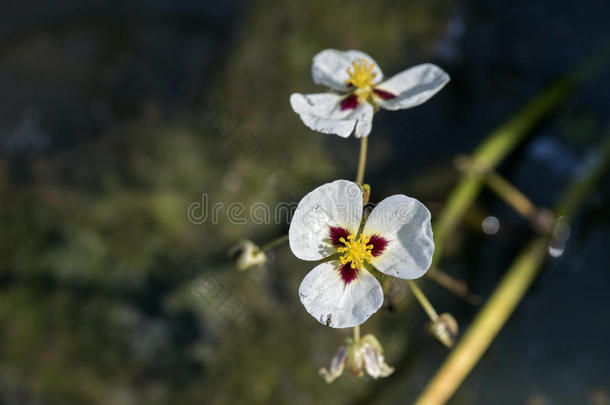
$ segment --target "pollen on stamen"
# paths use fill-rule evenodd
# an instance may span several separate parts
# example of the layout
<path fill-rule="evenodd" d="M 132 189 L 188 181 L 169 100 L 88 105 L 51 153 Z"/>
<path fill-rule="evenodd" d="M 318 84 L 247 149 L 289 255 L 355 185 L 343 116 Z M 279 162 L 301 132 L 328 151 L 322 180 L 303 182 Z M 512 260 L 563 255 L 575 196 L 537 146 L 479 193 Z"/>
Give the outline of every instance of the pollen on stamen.
<path fill-rule="evenodd" d="M 368 242 L 370 240 L 363 235 L 361 235 L 356 239 L 355 235 L 351 234 L 346 238 L 340 236 L 339 240 L 344 246 L 337 246 L 337 252 L 342 254 L 339 258 L 342 265 L 348 265 L 353 269 L 357 270 L 361 269 L 366 262 L 370 262 L 373 257 L 371 252 L 374 246 Z"/>
<path fill-rule="evenodd" d="M 356 86 L 354 87 L 363 88 L 367 87 L 371 85 L 373 80 L 377 76 L 377 72 L 373 72 L 375 64 L 371 62 L 372 63 L 368 63 L 365 59 L 358 59 L 353 61 L 351 65 L 347 70 L 349 77 L 345 84 Z"/>

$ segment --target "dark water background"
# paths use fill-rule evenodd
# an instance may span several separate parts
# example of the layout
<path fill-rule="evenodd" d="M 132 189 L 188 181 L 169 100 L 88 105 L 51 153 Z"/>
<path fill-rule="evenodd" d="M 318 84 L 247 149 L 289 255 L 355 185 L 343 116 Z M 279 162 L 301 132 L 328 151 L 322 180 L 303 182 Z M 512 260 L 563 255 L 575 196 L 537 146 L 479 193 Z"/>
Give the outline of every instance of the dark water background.
<path fill-rule="evenodd" d="M 297 201 L 307 190 L 332 179 L 353 177 L 359 143 L 306 130 L 286 102 L 291 91 L 317 92 L 309 76 L 311 57 L 323 48 L 362 49 L 374 57 L 387 75 L 428 60 L 441 66 L 451 74 L 451 84 L 424 106 L 396 113 L 384 112 L 375 117 L 367 173 L 375 201 L 395 192 L 416 196 L 437 212 L 458 176 L 452 164 L 453 156 L 471 151 L 486 135 L 544 87 L 596 54 L 610 39 L 610 4 L 606 1 L 516 1 L 340 2 L 94 1 L 80 2 L 27 0 L 0 4 L 0 375 L 0 404 L 315 403 L 411 403 L 448 353 L 424 333 L 425 316 L 407 295 L 401 310 L 376 314 L 362 329 L 376 334 L 386 349 L 388 362 L 397 366 L 395 375 L 381 382 L 344 377 L 329 387 L 316 375 L 349 333 L 323 328 L 304 312 L 295 291 L 310 266 L 293 258 L 286 247 L 276 250 L 267 268 L 237 274 L 224 256 L 229 245 L 243 237 L 262 243 L 286 231 L 287 225 L 232 224 L 225 220 L 193 225 L 186 216 L 187 207 L 206 193 L 211 203 Z M 580 211 L 564 254 L 550 261 L 502 331 L 450 404 L 610 404 L 609 296 L 610 180 L 606 176 Z M 499 171 L 541 206 L 551 206 L 608 131 L 610 112 L 610 70 L 581 86 L 501 166 Z M 527 223 L 490 192 L 484 192 L 453 242 L 442 267 L 485 299 L 532 233 Z M 256 337 L 225 318 L 218 303 L 193 295 L 202 278 L 210 277 L 257 322 Z M 464 331 L 477 310 L 429 282 L 424 287 L 439 310 L 454 313 Z M 479 231 L 477 212 L 500 218 L 501 232 L 491 237 Z"/>

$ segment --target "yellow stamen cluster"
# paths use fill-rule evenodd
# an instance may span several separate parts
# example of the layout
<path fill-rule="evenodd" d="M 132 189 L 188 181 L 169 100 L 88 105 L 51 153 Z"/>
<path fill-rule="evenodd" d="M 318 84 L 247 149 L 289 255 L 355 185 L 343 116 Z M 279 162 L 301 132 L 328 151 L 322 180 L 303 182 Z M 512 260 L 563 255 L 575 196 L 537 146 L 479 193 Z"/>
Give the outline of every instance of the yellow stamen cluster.
<path fill-rule="evenodd" d="M 351 234 L 346 239 L 342 237 L 339 240 L 346 246 L 342 247 L 338 247 L 337 250 L 340 253 L 344 253 L 339 257 L 342 264 L 351 263 L 351 268 L 361 268 L 365 261 L 370 262 L 373 258 L 372 253 L 373 245 L 369 243 L 370 239 L 361 234 L 356 241 L 355 235 Z"/>
<path fill-rule="evenodd" d="M 347 72 L 350 78 L 346 81 L 347 85 L 351 84 L 356 87 L 355 93 L 358 97 L 359 102 L 364 102 L 372 92 L 374 87 L 373 83 L 373 79 L 377 76 L 377 72 L 373 72 L 375 64 L 371 62 L 370 64 L 364 59 L 358 59 L 352 62 L 352 66 L 347 69 Z"/>

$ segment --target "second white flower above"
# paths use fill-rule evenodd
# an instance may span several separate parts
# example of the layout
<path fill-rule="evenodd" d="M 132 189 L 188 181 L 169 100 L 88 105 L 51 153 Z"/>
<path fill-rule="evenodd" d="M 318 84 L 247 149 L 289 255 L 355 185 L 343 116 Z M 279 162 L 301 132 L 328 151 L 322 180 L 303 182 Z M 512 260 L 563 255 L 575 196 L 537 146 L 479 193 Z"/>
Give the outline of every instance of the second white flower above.
<path fill-rule="evenodd" d="M 403 279 L 413 279 L 421 277 L 430 267 L 434 250 L 430 214 L 427 208 L 417 200 L 403 195 L 393 195 L 378 203 L 361 227 L 364 209 L 362 190 L 356 183 L 344 180 L 338 180 L 320 186 L 305 196 L 298 205 L 290 225 L 289 240 L 291 250 L 299 259 L 314 261 L 326 259 L 307 274 L 299 287 L 299 296 L 307 311 L 321 323 L 336 328 L 352 327 L 361 324 L 380 308 L 383 302 L 383 291 L 378 281 L 366 268 L 370 266 L 388 275 Z"/>
<path fill-rule="evenodd" d="M 421 104 L 429 99 L 447 84 L 450 76 L 437 66 L 429 63 L 421 64 L 405 70 L 382 82 L 383 74 L 381 70 L 370 56 L 358 50 L 341 51 L 333 49 L 327 49 L 319 53 L 313 58 L 312 75 L 315 83 L 329 87 L 332 92 L 309 94 L 293 93 L 289 100 L 294 111 L 299 114 L 305 125 L 316 131 L 348 137 L 353 131 L 356 137 L 367 137 L 371 131 L 374 112 L 379 108 L 394 110 L 410 108 Z"/>

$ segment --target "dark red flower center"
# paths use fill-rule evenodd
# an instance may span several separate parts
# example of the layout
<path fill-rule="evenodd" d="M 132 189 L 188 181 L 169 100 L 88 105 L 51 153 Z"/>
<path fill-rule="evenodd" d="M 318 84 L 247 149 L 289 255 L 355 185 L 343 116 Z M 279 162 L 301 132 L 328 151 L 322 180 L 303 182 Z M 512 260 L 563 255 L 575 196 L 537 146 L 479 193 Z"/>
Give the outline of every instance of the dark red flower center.
<path fill-rule="evenodd" d="M 341 100 L 340 105 L 340 109 L 343 111 L 353 109 L 357 107 L 359 103 L 359 98 L 355 91 Z M 375 95 L 383 100 L 391 99 L 396 97 L 396 95 L 384 90 L 373 88 L 372 91 Z"/>
<path fill-rule="evenodd" d="M 343 242 L 340 241 L 341 238 L 347 239 L 350 234 L 348 230 L 344 228 L 340 227 L 330 227 L 329 234 L 330 232 L 330 239 L 334 246 L 344 246 Z"/>
<path fill-rule="evenodd" d="M 373 88 L 373 93 L 383 100 L 386 100 L 391 99 L 396 97 L 395 95 L 389 92 L 379 89 L 375 88 L 374 90 Z"/>
<path fill-rule="evenodd" d="M 355 109 L 358 105 L 358 99 L 357 94 L 353 93 L 343 99 L 340 104 L 341 105 L 341 109 L 342 111 L 351 109 Z"/>
<path fill-rule="evenodd" d="M 373 235 L 368 239 L 370 239 L 369 243 L 373 245 L 373 249 L 371 251 L 372 257 L 376 257 L 383 253 L 386 248 L 388 244 L 388 241 L 384 238 L 378 235 Z"/>
<path fill-rule="evenodd" d="M 350 263 L 346 263 L 339 268 L 340 275 L 342 280 L 346 286 L 353 281 L 357 277 L 358 269 L 356 268 L 352 268 Z"/>

